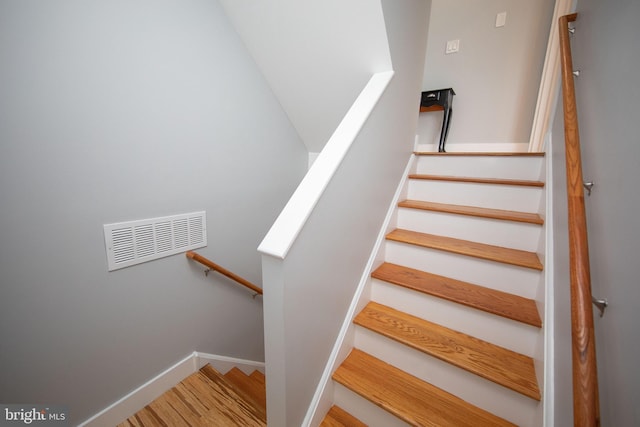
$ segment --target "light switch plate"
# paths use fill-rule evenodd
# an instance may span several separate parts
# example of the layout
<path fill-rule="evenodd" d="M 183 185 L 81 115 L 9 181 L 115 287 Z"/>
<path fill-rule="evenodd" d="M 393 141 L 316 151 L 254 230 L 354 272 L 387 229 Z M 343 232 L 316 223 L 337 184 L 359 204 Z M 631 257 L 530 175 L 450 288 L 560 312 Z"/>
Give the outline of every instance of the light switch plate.
<path fill-rule="evenodd" d="M 459 50 L 460 45 L 460 41 L 459 39 L 457 40 L 453 40 L 447 41 L 446 47 L 445 54 L 449 54 L 458 52 Z"/>
<path fill-rule="evenodd" d="M 495 27 L 504 27 L 506 23 L 507 13 L 506 11 L 504 12 L 498 13 L 496 17 Z"/>

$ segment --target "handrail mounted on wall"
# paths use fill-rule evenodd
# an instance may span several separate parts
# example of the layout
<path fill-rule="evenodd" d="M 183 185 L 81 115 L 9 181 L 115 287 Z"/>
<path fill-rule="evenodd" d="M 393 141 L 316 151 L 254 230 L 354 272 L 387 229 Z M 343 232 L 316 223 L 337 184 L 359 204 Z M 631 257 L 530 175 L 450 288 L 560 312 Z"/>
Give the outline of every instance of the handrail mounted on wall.
<path fill-rule="evenodd" d="M 589 256 L 580 146 L 572 59 L 568 28 L 568 23 L 576 20 L 578 14 L 570 14 L 559 18 L 559 29 L 562 71 L 562 88 L 564 115 L 569 231 L 572 344 L 574 419 L 574 425 L 581 427 L 592 427 L 600 425 L 594 323 L 593 316 Z"/>
<path fill-rule="evenodd" d="M 217 272 L 227 277 L 248 288 L 254 292 L 254 297 L 258 295 L 262 295 L 263 293 L 262 289 L 247 280 L 224 268 L 215 263 L 208 259 L 192 251 L 186 251 L 186 257 L 202 264 L 209 268 L 205 272 L 206 275 L 210 270 L 218 271 Z"/>

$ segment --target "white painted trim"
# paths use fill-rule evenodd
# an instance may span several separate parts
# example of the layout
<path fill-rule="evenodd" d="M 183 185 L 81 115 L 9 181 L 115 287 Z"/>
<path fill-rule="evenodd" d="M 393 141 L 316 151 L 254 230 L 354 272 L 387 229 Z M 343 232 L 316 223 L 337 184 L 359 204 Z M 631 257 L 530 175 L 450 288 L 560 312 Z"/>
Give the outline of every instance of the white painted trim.
<path fill-rule="evenodd" d="M 544 335 L 543 408 L 543 427 L 553 427 L 555 419 L 555 397 L 554 354 L 555 328 L 554 315 L 555 311 L 554 274 L 554 244 L 553 237 L 554 231 L 553 210 L 553 160 L 552 155 L 546 155 L 546 202 L 545 225 L 545 310 L 543 320 Z M 547 153 L 550 154 L 553 142 L 550 134 L 548 134 Z"/>
<path fill-rule="evenodd" d="M 527 152 L 529 144 L 523 142 L 519 143 L 453 143 L 446 145 L 446 151 L 449 152 Z M 416 151 L 427 152 L 437 152 L 437 144 L 416 144 Z"/>
<path fill-rule="evenodd" d="M 265 363 L 261 362 L 235 358 L 224 356 L 209 354 L 207 353 L 195 352 L 196 360 L 196 366 L 198 370 L 209 363 L 217 370 L 222 373 L 227 373 L 230 369 L 237 367 L 247 374 L 249 374 L 255 370 L 257 370 L 264 373 L 265 367 Z"/>
<path fill-rule="evenodd" d="M 97 427 L 117 425 L 135 413 L 187 377 L 208 363 L 221 372 L 226 372 L 235 366 L 248 373 L 256 369 L 264 372 L 264 363 L 204 353 L 194 352 L 183 359 L 135 389 L 85 421 L 79 424 L 80 427 Z"/>
<path fill-rule="evenodd" d="M 401 182 L 398 186 L 390 204 L 385 218 L 351 303 L 346 315 L 339 333 L 317 388 L 301 426 L 306 427 L 319 424 L 324 414 L 317 413 L 322 399 L 326 397 L 327 387 L 331 380 L 332 375 L 337 366 L 341 362 L 340 355 L 343 350 L 348 333 L 352 326 L 352 320 L 364 304 L 362 300 L 365 296 L 364 291 L 370 280 L 370 276 L 379 258 L 378 256 L 385 241 L 385 236 L 390 230 L 390 223 L 394 217 L 398 202 L 405 192 L 408 177 L 416 161 L 416 156 L 412 154 L 403 173 Z"/>
<path fill-rule="evenodd" d="M 129 393 L 109 406 L 87 420 L 81 423 L 80 426 L 99 426 L 116 425 L 135 413 L 185 378 L 197 370 L 196 365 L 196 353 L 194 352 L 166 370 Z"/>
<path fill-rule="evenodd" d="M 543 68 L 536 107 L 528 149 L 529 152 L 539 152 L 544 151 L 545 134 L 547 134 L 555 103 L 555 97 L 559 83 L 560 63 L 559 42 L 558 19 L 567 14 L 574 8 L 573 4 L 573 0 L 556 0 L 547 47 L 547 51 Z"/>
<path fill-rule="evenodd" d="M 357 136 L 393 77 L 394 71 L 385 71 L 373 75 L 342 120 L 290 199 L 259 246 L 257 251 L 277 258 L 284 259 L 334 174 Z"/>

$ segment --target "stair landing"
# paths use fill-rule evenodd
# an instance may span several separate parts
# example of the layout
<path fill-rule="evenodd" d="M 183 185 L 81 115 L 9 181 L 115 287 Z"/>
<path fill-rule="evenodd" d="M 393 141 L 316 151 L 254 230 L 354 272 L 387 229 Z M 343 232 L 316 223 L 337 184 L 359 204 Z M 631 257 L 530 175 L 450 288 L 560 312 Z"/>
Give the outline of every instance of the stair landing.
<path fill-rule="evenodd" d="M 247 392 L 240 386 L 236 385 L 233 376 L 238 376 L 238 371 L 227 378 L 208 365 L 191 375 L 169 390 L 139 411 L 118 425 L 118 427 L 155 427 L 159 426 L 226 427 L 262 427 L 266 426 L 266 408 L 255 403 L 262 398 L 247 399 Z"/>

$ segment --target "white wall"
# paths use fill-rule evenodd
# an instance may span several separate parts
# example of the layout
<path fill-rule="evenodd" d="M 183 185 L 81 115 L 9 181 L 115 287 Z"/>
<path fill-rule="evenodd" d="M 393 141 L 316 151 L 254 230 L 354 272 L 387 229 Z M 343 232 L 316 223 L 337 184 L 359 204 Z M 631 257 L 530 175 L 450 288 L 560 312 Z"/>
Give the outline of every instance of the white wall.
<path fill-rule="evenodd" d="M 196 350 L 250 360 L 263 359 L 262 301 L 217 275 L 203 276 L 201 268 L 180 255 L 108 273 L 102 233 L 104 223 L 194 211 L 207 210 L 209 246 L 199 252 L 254 282 L 261 283 L 261 266 L 256 247 L 307 169 L 307 151 L 217 2 L 208 0 L 124 1 L 0 1 L 0 367 L 0 402 L 68 404 L 74 426 Z"/>
<path fill-rule="evenodd" d="M 417 118 L 428 21 L 429 2 L 422 0 L 384 0 L 382 3 L 395 75 L 357 137 L 352 141 L 349 149 L 284 258 L 264 255 L 265 316 L 266 356 L 268 423 L 275 426 L 299 426 L 304 418 L 369 257 L 390 203 L 413 148 Z M 310 172 L 324 163 L 322 152 Z"/>
<path fill-rule="evenodd" d="M 220 0 L 233 23 L 310 152 L 320 152 L 343 117 L 372 74 L 390 69 L 390 59 L 379 0 L 326 0 L 315 2 L 292 0 Z"/>
<path fill-rule="evenodd" d="M 447 144 L 447 150 L 455 151 L 457 144 L 496 144 L 528 144 L 554 4 L 554 0 L 527 1 L 503 0 L 470 1 L 466 0 L 433 0 L 422 90 L 428 90 L 453 87 L 456 93 L 453 103 L 453 117 Z M 443 113 L 421 113 L 419 126 L 420 144 L 438 144 Z M 460 39 L 460 49 L 458 53 L 445 55 L 446 41 Z M 496 14 L 507 11 L 506 26 L 495 28 Z M 467 150 L 472 150 L 474 146 L 463 146 Z"/>

